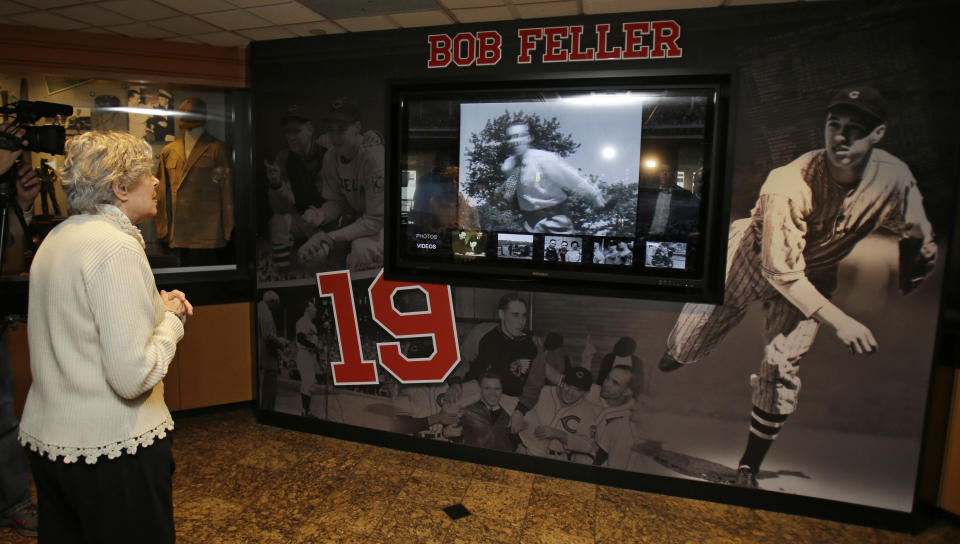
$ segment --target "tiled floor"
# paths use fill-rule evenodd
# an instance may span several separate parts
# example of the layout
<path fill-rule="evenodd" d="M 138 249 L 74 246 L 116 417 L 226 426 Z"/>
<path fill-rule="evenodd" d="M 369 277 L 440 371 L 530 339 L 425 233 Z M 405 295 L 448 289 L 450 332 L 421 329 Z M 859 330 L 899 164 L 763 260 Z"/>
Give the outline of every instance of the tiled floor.
<path fill-rule="evenodd" d="M 917 536 L 713 503 L 576 482 L 382 448 L 256 424 L 250 409 L 242 408 L 178 419 L 174 442 L 177 470 L 174 480 L 174 500 L 179 544 L 250 543 L 265 544 L 284 543 L 485 543 L 716 543 L 791 542 L 814 543 L 960 543 L 960 525 L 941 520 Z M 441 508 L 460 502 L 473 514 L 454 521 Z M 20 537 L 8 529 L 0 529 L 0 542 L 29 543 L 35 540 Z"/>

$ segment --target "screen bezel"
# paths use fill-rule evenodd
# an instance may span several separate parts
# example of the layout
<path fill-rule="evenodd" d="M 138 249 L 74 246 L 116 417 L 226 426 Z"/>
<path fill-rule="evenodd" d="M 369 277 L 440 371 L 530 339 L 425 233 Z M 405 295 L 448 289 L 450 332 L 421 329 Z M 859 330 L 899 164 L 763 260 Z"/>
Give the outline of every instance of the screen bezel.
<path fill-rule="evenodd" d="M 731 94 L 732 78 L 730 74 L 638 75 L 621 76 L 567 77 L 563 79 L 538 78 L 515 80 L 433 80 L 393 81 L 388 86 L 387 97 L 390 120 L 388 135 L 389 142 L 385 176 L 384 274 L 388 280 L 499 288 L 511 288 L 659 300 L 718 303 L 723 299 L 727 230 L 729 214 L 729 142 L 732 137 Z M 411 97 L 462 98 L 472 100 L 485 94 L 502 101 L 521 94 L 564 92 L 607 92 L 617 89 L 644 91 L 663 91 L 704 88 L 714 90 L 717 98 L 709 121 L 712 145 L 707 151 L 709 157 L 703 168 L 710 171 L 710 187 L 702 201 L 703 209 L 701 229 L 702 273 L 699 278 L 679 278 L 669 272 L 661 275 L 610 273 L 585 267 L 578 270 L 533 268 L 505 270 L 494 266 L 479 268 L 456 262 L 441 265 L 428 259 L 418 262 L 404 257 L 402 248 L 408 243 L 406 225 L 401 224 L 401 180 L 406 141 L 405 127 L 402 122 L 405 104 Z"/>

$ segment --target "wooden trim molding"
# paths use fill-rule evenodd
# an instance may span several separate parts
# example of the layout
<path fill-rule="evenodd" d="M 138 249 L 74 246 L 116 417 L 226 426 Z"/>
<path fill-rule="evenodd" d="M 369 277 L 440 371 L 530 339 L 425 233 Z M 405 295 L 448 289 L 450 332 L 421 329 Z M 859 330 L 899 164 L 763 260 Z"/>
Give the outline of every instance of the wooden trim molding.
<path fill-rule="evenodd" d="M 215 46 L 97 34 L 5 25 L 0 25 L 0 72 L 26 72 L 155 83 L 166 83 L 234 88 L 247 87 L 247 52 L 245 48 Z"/>
<path fill-rule="evenodd" d="M 955 372 L 953 379 L 953 401 L 950 408 L 946 442 L 943 459 L 943 471 L 941 475 L 938 506 L 956 515 L 960 515 L 960 372 Z"/>

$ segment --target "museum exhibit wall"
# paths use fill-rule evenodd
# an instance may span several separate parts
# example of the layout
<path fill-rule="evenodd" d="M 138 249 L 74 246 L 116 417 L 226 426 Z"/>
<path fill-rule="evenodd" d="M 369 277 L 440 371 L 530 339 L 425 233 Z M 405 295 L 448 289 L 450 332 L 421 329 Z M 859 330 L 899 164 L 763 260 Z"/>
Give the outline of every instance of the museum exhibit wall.
<path fill-rule="evenodd" d="M 635 487 L 833 516 L 895 517 L 914 511 L 946 251 L 953 222 L 957 170 L 954 128 L 959 118 L 946 2 L 878 2 L 803 3 L 499 22 L 342 35 L 254 43 L 250 50 L 256 180 L 258 345 L 261 376 L 276 376 L 258 400 L 263 421 L 323 432 L 335 432 L 414 449 Z M 914 177 L 942 253 L 934 271 L 919 288 L 904 296 L 898 293 L 898 238 L 881 229 L 862 240 L 840 264 L 832 302 L 873 330 L 880 349 L 871 356 L 853 356 L 826 325 L 801 363 L 802 391 L 796 408 L 762 464 L 757 491 L 734 490 L 735 471 L 747 440 L 751 414 L 751 374 L 757 373 L 764 353 L 762 304 L 751 305 L 744 319 L 703 360 L 666 375 L 656 369 L 683 304 L 516 289 L 506 283 L 495 289 L 453 285 L 449 290 L 461 361 L 449 376 L 464 376 L 478 357 L 479 340 L 499 325 L 497 302 L 515 290 L 527 309 L 526 329 L 556 372 L 547 378 L 546 392 L 564 364 L 585 366 L 595 380 L 603 359 L 623 337 L 636 341 L 634 373 L 641 382 L 626 431 L 632 452 L 615 466 L 585 468 L 572 457 L 530 461 L 530 454 L 465 447 L 459 429 L 409 423 L 453 408 L 463 415 L 467 383 L 404 383 L 381 366 L 375 383 L 336 385 L 331 368 L 359 339 L 363 360 L 380 360 L 376 344 L 395 340 L 370 310 L 383 304 L 377 258 L 351 259 L 351 244 L 332 242 L 322 259 L 311 261 L 300 250 L 319 228 L 303 234 L 292 225 L 338 192 L 308 195 L 300 210 L 279 202 L 267 174 L 291 157 L 285 120 L 310 120 L 316 145 L 331 146 L 328 120 L 350 103 L 358 104 L 365 154 L 384 163 L 392 134 L 387 101 L 388 86 L 395 81 L 446 83 L 469 80 L 677 75 L 691 73 L 732 75 L 732 137 L 728 144 L 729 221 L 749 217 L 768 172 L 824 145 L 825 107 L 839 88 L 871 86 L 883 93 L 888 106 L 888 129 L 878 146 L 904 162 Z M 677 34 L 656 44 L 648 32 L 641 38 L 663 56 L 570 61 L 570 53 L 603 50 L 596 37 L 602 33 L 609 51 L 624 45 L 624 23 L 674 22 Z M 528 29 L 581 28 L 579 50 L 565 36 L 557 39 L 551 52 L 560 62 L 547 62 L 544 39 L 522 40 Z M 363 191 L 364 205 L 372 209 L 385 180 L 375 174 L 359 174 L 340 191 Z M 392 306 L 402 312 L 427 311 L 426 292 L 402 288 Z M 413 359 L 432 352 L 416 339 L 403 339 L 400 350 Z M 446 39 L 461 46 L 453 63 L 435 48 Z M 363 209 L 339 218 L 339 229 L 363 216 Z M 447 292 L 441 288 L 428 299 L 434 313 Z"/>

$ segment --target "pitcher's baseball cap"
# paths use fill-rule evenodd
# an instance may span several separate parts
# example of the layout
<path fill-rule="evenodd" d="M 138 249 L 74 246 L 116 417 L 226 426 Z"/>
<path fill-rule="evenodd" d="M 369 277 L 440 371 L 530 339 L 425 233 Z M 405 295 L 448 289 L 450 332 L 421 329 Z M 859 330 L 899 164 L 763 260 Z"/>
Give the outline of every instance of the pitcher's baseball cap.
<path fill-rule="evenodd" d="M 593 382 L 592 376 L 589 370 L 583 367 L 577 366 L 568 369 L 564 375 L 564 382 L 568 385 L 575 387 L 584 391 L 589 391 Z"/>
<path fill-rule="evenodd" d="M 328 113 L 324 119 L 324 124 L 344 125 L 348 125 L 360 120 L 360 111 L 358 105 L 352 100 L 346 97 L 342 97 L 332 101 L 329 107 Z"/>
<path fill-rule="evenodd" d="M 289 121 L 297 121 L 302 123 L 309 122 L 309 120 L 297 104 L 291 104 L 286 109 L 284 114 L 280 120 L 281 125 L 285 124 Z"/>
<path fill-rule="evenodd" d="M 621 337 L 614 346 L 613 351 L 616 356 L 625 357 L 632 355 L 636 351 L 637 345 L 636 341 L 630 337 Z"/>
<path fill-rule="evenodd" d="M 878 121 L 878 124 L 886 121 L 887 114 L 885 101 L 882 96 L 877 90 L 870 87 L 862 86 L 855 86 L 842 89 L 834 95 L 827 108 L 828 112 L 839 106 L 845 106 L 864 113 Z"/>

